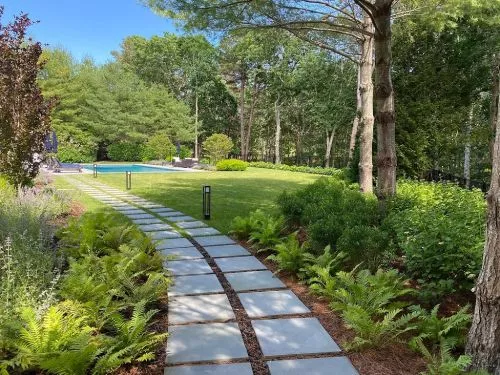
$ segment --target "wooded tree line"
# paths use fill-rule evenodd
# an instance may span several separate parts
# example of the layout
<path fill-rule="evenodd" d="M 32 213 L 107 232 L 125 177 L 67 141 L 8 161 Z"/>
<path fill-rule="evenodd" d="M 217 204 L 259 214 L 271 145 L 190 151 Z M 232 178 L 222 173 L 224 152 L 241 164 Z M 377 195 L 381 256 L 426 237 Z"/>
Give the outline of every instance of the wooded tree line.
<path fill-rule="evenodd" d="M 421 178 L 429 169 L 438 169 L 471 179 L 486 179 L 490 169 L 488 142 L 492 134 L 488 123 L 490 96 L 491 54 L 498 42 L 498 35 L 488 7 L 463 8 L 451 6 L 437 16 L 430 11 L 418 11 L 418 1 L 393 11 L 391 71 L 395 94 L 397 132 L 389 131 L 395 139 L 393 158 L 373 157 L 373 146 L 380 145 L 379 138 L 385 137 L 380 121 L 375 121 L 376 109 L 384 105 L 374 102 L 374 88 L 384 86 L 375 79 L 383 73 L 374 74 L 374 40 L 376 29 L 366 11 L 354 2 L 342 7 L 331 5 L 331 17 L 317 5 L 291 7 L 285 2 L 277 2 L 282 12 L 272 16 L 259 9 L 240 20 L 227 8 L 220 14 L 202 14 L 193 10 L 187 24 L 194 28 L 239 26 L 219 36 L 217 43 L 211 44 L 202 36 L 177 36 L 168 34 L 147 39 L 135 36 L 127 37 L 111 63 L 99 67 L 88 60 L 76 62 L 64 51 L 54 50 L 46 51 L 47 63 L 40 81 L 46 95 L 59 97 L 59 103 L 53 115 L 54 125 L 61 137 L 62 150 L 72 154 L 76 149 L 88 159 L 106 157 L 106 147 L 113 142 L 141 142 L 155 131 L 166 130 L 173 140 L 193 148 L 193 156 L 198 157 L 203 139 L 214 133 L 225 133 L 236 143 L 232 154 L 243 159 L 338 167 L 359 166 L 361 187 L 371 192 L 373 173 L 383 158 L 390 164 L 397 159 L 397 174 Z M 316 13 L 323 16 L 318 22 L 312 18 Z M 281 28 L 271 28 L 273 22 L 281 24 Z M 374 123 L 380 128 L 373 132 Z"/>

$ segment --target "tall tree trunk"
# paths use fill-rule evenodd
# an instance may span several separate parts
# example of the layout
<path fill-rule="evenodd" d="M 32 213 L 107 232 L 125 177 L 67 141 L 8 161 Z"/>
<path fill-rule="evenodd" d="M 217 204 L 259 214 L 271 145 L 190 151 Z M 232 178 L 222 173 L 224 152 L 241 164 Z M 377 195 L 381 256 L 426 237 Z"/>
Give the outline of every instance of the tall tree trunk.
<path fill-rule="evenodd" d="M 252 97 L 252 102 L 249 115 L 248 123 L 246 127 L 245 142 L 245 152 L 243 158 L 244 161 L 248 161 L 249 152 L 250 148 L 251 133 L 253 122 L 255 110 L 255 108 L 257 101 L 257 92 L 254 90 Z"/>
<path fill-rule="evenodd" d="M 467 120 L 465 134 L 466 138 L 464 150 L 464 176 L 466 187 L 469 188 L 470 186 L 471 159 L 471 135 L 474 117 L 474 104 L 471 104 L 468 121 Z"/>
<path fill-rule="evenodd" d="M 246 151 L 245 148 L 245 108 L 244 110 L 245 104 L 245 97 L 246 79 L 243 72 L 241 77 L 240 98 L 240 103 L 239 107 L 240 111 L 240 150 L 241 160 L 245 160 Z"/>
<path fill-rule="evenodd" d="M 199 116 L 198 97 L 198 92 L 196 92 L 195 97 L 195 147 L 194 158 L 197 159 L 198 159 L 198 134 L 198 126 L 199 126 L 198 122 Z"/>
<path fill-rule="evenodd" d="M 493 98 L 494 109 L 492 113 L 492 125 L 495 130 L 495 136 L 493 148 L 493 158 L 491 183 L 487 198 L 488 208 L 486 239 L 482 267 L 476 286 L 476 302 L 472 326 L 469 333 L 466 351 L 472 358 L 471 368 L 476 370 L 483 369 L 495 375 L 500 375 L 500 249 L 500 117 L 500 100 L 499 96 L 500 86 L 500 55 L 497 55 L 494 72 L 496 84 L 493 90 Z"/>
<path fill-rule="evenodd" d="M 375 37 L 375 86 L 377 133 L 377 194 L 381 200 L 396 194 L 396 174 L 397 162 L 395 142 L 395 119 L 394 94 L 391 74 L 392 56 L 392 41 L 391 18 L 393 0 L 375 0 L 375 8 L 372 15 L 376 26 Z"/>
<path fill-rule="evenodd" d="M 373 168 L 373 158 L 372 154 L 373 132 L 374 121 L 373 110 L 373 82 L 372 78 L 373 72 L 373 54 L 374 42 L 373 37 L 365 36 L 361 48 L 360 71 L 360 83 L 359 88 L 361 100 L 361 121 L 360 148 L 359 175 L 360 190 L 365 193 L 369 193 L 373 192 L 373 178 L 372 174 Z M 367 32 L 374 33 L 373 24 L 371 18 L 366 14 L 363 19 L 363 27 Z"/>
<path fill-rule="evenodd" d="M 330 132 L 326 131 L 326 142 L 325 161 L 325 167 L 328 168 L 330 167 L 330 163 L 332 147 L 335 134 L 335 129 Z"/>
<path fill-rule="evenodd" d="M 275 102 L 275 120 L 276 124 L 275 139 L 275 164 L 281 164 L 280 148 L 281 128 L 281 115 L 280 110 L 279 97 L 277 98 Z"/>
<path fill-rule="evenodd" d="M 353 122 L 350 139 L 349 145 L 348 156 L 348 161 L 347 166 L 350 167 L 351 165 L 354 153 L 358 131 L 362 109 L 360 88 L 361 82 L 361 72 L 360 65 L 358 65 L 357 72 L 357 104 L 355 116 Z"/>

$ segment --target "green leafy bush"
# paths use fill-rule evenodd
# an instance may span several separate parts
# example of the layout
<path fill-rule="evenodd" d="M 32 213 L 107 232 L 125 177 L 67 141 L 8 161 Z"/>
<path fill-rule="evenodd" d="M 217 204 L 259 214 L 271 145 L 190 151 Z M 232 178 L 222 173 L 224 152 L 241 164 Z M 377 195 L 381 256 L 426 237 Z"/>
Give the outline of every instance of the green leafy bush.
<path fill-rule="evenodd" d="M 117 143 L 113 143 L 107 147 L 107 154 L 110 160 L 117 161 L 138 161 L 142 160 L 142 155 L 144 146 L 140 143 L 130 142 L 121 142 Z"/>
<path fill-rule="evenodd" d="M 151 160 L 165 160 L 170 159 L 174 156 L 176 152 L 176 148 L 166 133 L 160 132 L 150 137 L 144 146 L 142 153 L 142 160 L 146 161 Z"/>
<path fill-rule="evenodd" d="M 389 245 L 387 233 L 377 227 L 373 227 L 359 225 L 345 228 L 337 243 L 337 250 L 347 255 L 344 261 L 344 265 L 348 270 L 361 263 L 363 267 L 375 272 L 383 263 L 385 259 L 391 258 L 388 249 Z"/>
<path fill-rule="evenodd" d="M 346 171 L 342 169 L 316 167 L 298 166 L 282 164 L 276 164 L 265 162 L 252 162 L 248 164 L 250 167 L 271 169 L 287 171 L 306 173 L 322 175 L 334 176 L 340 179 L 345 179 L 346 175 Z"/>
<path fill-rule="evenodd" d="M 294 193 L 284 192 L 278 199 L 278 203 L 285 218 L 291 225 L 303 225 L 307 227 L 309 236 L 314 247 L 322 249 L 328 245 L 335 249 L 338 240 L 346 228 L 360 225 L 373 226 L 379 222 L 378 204 L 375 197 L 370 195 L 364 195 L 343 181 L 331 178 L 323 178 L 305 188 Z"/>
<path fill-rule="evenodd" d="M 480 269 L 484 244 L 485 218 L 485 201 L 481 192 L 465 190 L 454 185 L 401 181 L 398 186 L 398 194 L 389 205 L 389 213 L 383 225 L 390 230 L 397 246 L 405 256 L 405 264 L 409 276 L 421 281 L 424 297 L 437 299 L 444 294 L 459 290 L 470 290 Z"/>
<path fill-rule="evenodd" d="M 226 157 L 233 147 L 233 143 L 231 139 L 227 135 L 223 134 L 213 134 L 204 141 L 202 145 L 202 148 L 204 152 L 210 159 L 211 164 L 216 164 L 220 160 Z"/>
<path fill-rule="evenodd" d="M 180 150 L 180 155 L 179 155 L 181 159 L 184 159 L 189 158 L 192 156 L 193 152 L 192 148 L 189 147 L 184 145 L 181 145 Z"/>
<path fill-rule="evenodd" d="M 225 159 L 227 160 L 222 160 L 218 162 L 217 161 L 216 168 L 218 171 L 245 171 L 247 168 L 248 164 L 247 162 L 236 159 Z"/>

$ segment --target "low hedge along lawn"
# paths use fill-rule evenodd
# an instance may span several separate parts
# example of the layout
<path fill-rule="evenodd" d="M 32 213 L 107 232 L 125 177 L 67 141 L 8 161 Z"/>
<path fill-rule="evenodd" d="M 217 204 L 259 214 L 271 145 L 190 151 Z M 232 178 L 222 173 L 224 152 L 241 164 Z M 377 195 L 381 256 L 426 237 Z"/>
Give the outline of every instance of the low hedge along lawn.
<path fill-rule="evenodd" d="M 226 159 L 228 160 L 223 160 L 218 162 L 216 165 L 216 169 L 219 171 L 244 171 L 248 168 L 248 163 L 237 159 Z"/>

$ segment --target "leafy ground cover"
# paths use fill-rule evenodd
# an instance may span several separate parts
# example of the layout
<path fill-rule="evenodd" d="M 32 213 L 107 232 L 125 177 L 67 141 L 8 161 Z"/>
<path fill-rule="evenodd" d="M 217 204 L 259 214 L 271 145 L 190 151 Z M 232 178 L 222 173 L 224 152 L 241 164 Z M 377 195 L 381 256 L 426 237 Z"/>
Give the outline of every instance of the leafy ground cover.
<path fill-rule="evenodd" d="M 203 172 L 189 173 L 185 172 L 158 174 L 133 174 L 132 179 L 132 193 L 181 211 L 196 218 L 202 219 L 202 185 L 208 185 L 212 186 L 212 217 L 210 225 L 222 231 L 229 231 L 232 219 L 239 215 L 246 215 L 253 210 L 261 208 L 270 211 L 276 211 L 276 199 L 285 188 L 292 192 L 317 180 L 319 176 L 301 173 L 253 168 L 249 168 L 245 171 Z M 97 179 L 101 182 L 125 190 L 125 174 L 100 174 Z M 68 187 L 63 177 L 58 177 L 55 181 L 57 187 Z M 82 175 L 77 177 L 92 184 L 92 175 Z"/>
<path fill-rule="evenodd" d="M 275 269 L 285 275 L 292 275 L 308 286 L 311 292 L 321 297 L 340 317 L 344 325 L 352 334 L 343 344 L 349 350 L 359 352 L 409 344 L 410 348 L 421 355 L 427 363 L 427 374 L 449 375 L 464 373 L 471 359 L 463 354 L 465 337 L 471 318 L 471 307 L 460 302 L 471 296 L 470 288 L 479 270 L 484 238 L 485 202 L 481 192 L 464 190 L 455 186 L 401 180 L 399 195 L 381 208 L 375 198 L 359 193 L 356 186 L 337 178 L 323 178 L 295 192 L 285 192 L 278 197 L 279 214 L 258 210 L 245 217 L 237 217 L 233 222 L 231 233 L 249 244 L 259 253 L 275 264 Z M 441 304 L 450 293 L 456 300 L 447 306 Z"/>
<path fill-rule="evenodd" d="M 163 268 L 163 258 L 155 249 L 151 241 L 135 227 L 125 224 L 120 215 L 104 212 L 95 201 L 85 198 L 82 202 L 92 210 L 80 217 L 81 210 L 76 211 L 76 217 L 68 218 L 73 208 L 70 196 L 40 181 L 34 188 L 16 191 L 0 179 L 0 219 L 2 224 L 0 232 L 0 329 L 0 373 L 39 372 L 51 374 L 105 374 L 131 363 L 150 361 L 156 358 L 158 346 L 166 339 L 165 329 L 156 320 L 170 281 Z"/>

